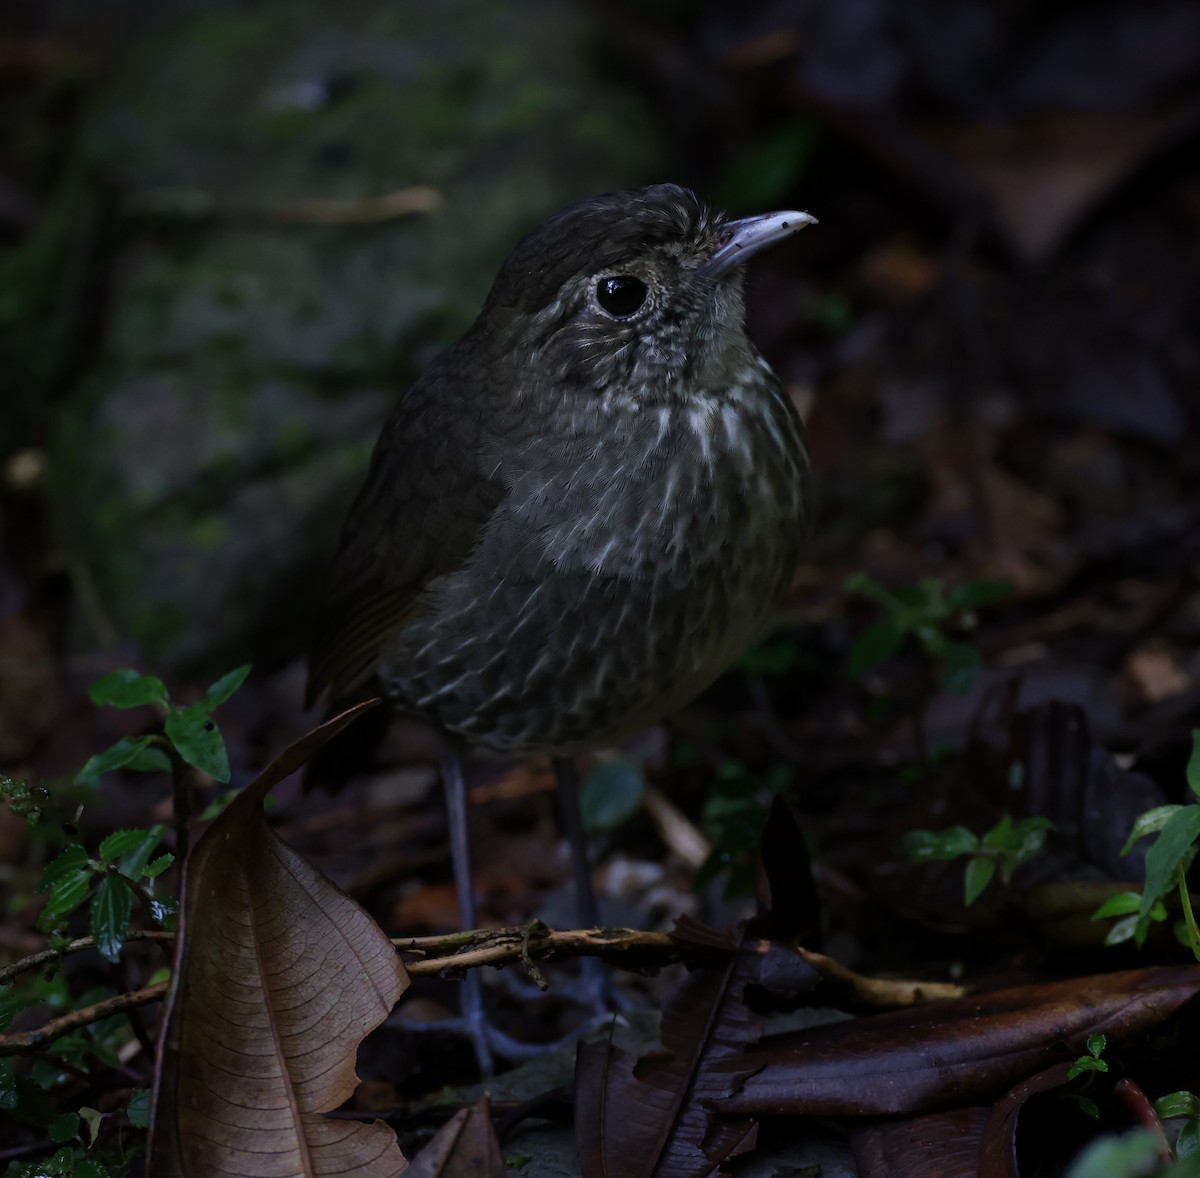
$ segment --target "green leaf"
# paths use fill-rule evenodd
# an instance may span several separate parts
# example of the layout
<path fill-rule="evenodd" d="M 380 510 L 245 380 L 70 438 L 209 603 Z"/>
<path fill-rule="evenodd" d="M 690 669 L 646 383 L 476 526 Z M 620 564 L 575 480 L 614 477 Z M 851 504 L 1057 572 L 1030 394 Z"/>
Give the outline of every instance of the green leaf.
<path fill-rule="evenodd" d="M 124 829 L 113 832 L 102 841 L 99 850 L 99 858 L 104 864 L 109 864 L 119 857 L 142 846 L 150 832 L 145 829 Z M 155 839 L 159 837 L 163 828 L 158 827 Z"/>
<path fill-rule="evenodd" d="M 143 870 L 143 876 L 148 880 L 155 880 L 176 861 L 173 853 L 165 852 L 148 863 Z"/>
<path fill-rule="evenodd" d="M 984 890 L 994 875 L 997 864 L 994 857 L 981 855 L 971 858 L 966 867 L 964 879 L 964 902 L 967 907 L 971 906 Z"/>
<path fill-rule="evenodd" d="M 86 850 L 82 845 L 73 843 L 69 845 L 43 869 L 38 891 L 51 891 L 66 879 L 74 877 L 80 870 L 86 869 L 89 861 Z"/>
<path fill-rule="evenodd" d="M 922 862 L 953 859 L 968 854 L 974 854 L 979 848 L 979 838 L 964 826 L 954 826 L 941 831 L 916 830 L 908 832 L 898 840 L 898 849 L 914 862 Z"/>
<path fill-rule="evenodd" d="M 1114 895 L 1101 904 L 1093 914 L 1091 920 L 1097 920 L 1115 916 L 1122 916 L 1137 912 L 1141 903 L 1141 893 L 1129 891 Z"/>
<path fill-rule="evenodd" d="M 1013 589 L 1007 582 L 992 580 L 980 580 L 951 588 L 948 594 L 947 601 L 952 608 L 960 610 L 968 610 L 992 604 L 1011 595 Z"/>
<path fill-rule="evenodd" d="M 736 664 L 749 675 L 771 676 L 784 674 L 795 666 L 800 654 L 799 642 L 789 639 L 779 639 L 753 646 L 746 650 Z"/>
<path fill-rule="evenodd" d="M 885 659 L 895 654 L 902 646 L 907 636 L 904 630 L 891 623 L 880 623 L 872 626 L 855 641 L 847 657 L 846 674 L 852 679 L 858 679 Z"/>
<path fill-rule="evenodd" d="M 1131 914 L 1115 922 L 1105 936 L 1104 941 L 1105 946 L 1115 946 L 1136 938 L 1138 930 L 1138 922 L 1136 914 Z"/>
<path fill-rule="evenodd" d="M 1175 1144 L 1176 1156 L 1180 1159 L 1193 1159 L 1200 1155 L 1200 1123 L 1193 1113 L 1192 1118 L 1184 1126 L 1181 1130 Z"/>
<path fill-rule="evenodd" d="M 638 766 L 625 761 L 604 761 L 596 764 L 587 773 L 580 787 L 580 806 L 584 828 L 590 832 L 613 830 L 637 812 L 642 802 L 645 784 L 643 774 Z"/>
<path fill-rule="evenodd" d="M 1146 881 L 1138 916 L 1138 927 L 1143 930 L 1149 925 L 1151 905 L 1176 884 L 1176 868 L 1189 852 L 1200 833 L 1200 805 L 1187 805 L 1173 813 L 1146 854 Z"/>
<path fill-rule="evenodd" d="M 1193 794 L 1200 797 L 1200 729 L 1193 729 L 1192 734 L 1192 751 L 1189 758 L 1186 773 L 1188 786 Z"/>
<path fill-rule="evenodd" d="M 145 758 L 148 747 L 157 739 L 152 734 L 136 737 L 126 737 L 119 740 L 107 750 L 90 758 L 76 776 L 74 780 L 76 784 L 94 784 L 102 774 L 132 765 Z"/>
<path fill-rule="evenodd" d="M 74 1167 L 71 1173 L 71 1178 L 111 1178 L 110 1171 L 102 1164 L 94 1159 L 80 1159 L 74 1163 Z"/>
<path fill-rule="evenodd" d="M 246 664 L 228 673 L 220 678 L 208 688 L 203 698 L 203 702 L 210 713 L 230 698 L 244 683 L 251 670 L 251 664 Z"/>
<path fill-rule="evenodd" d="M 175 930 L 178 913 L 178 906 L 175 900 L 169 896 L 162 898 L 155 898 L 150 901 L 150 912 L 153 919 L 168 930 Z"/>
<path fill-rule="evenodd" d="M 84 1105 L 79 1110 L 79 1117 L 87 1131 L 85 1145 L 89 1148 L 95 1144 L 99 1131 L 104 1119 L 105 1115 L 98 1110 Z"/>
<path fill-rule="evenodd" d="M 151 1107 L 151 1088 L 135 1088 L 131 1092 L 126 1111 L 129 1122 L 134 1128 L 149 1128 Z"/>
<path fill-rule="evenodd" d="M 941 653 L 941 672 L 940 679 L 943 690 L 956 694 L 963 695 L 967 693 L 973 684 L 982 664 L 980 653 L 974 646 L 958 642 L 947 642 Z"/>
<path fill-rule="evenodd" d="M 1105 1135 L 1096 1140 L 1078 1156 L 1066 1174 L 1066 1178 L 1135 1178 L 1139 1175 L 1152 1173 L 1158 1159 L 1160 1140 L 1159 1135 L 1143 1129 L 1136 1129 L 1119 1136 Z"/>
<path fill-rule="evenodd" d="M 109 863 L 115 856 L 118 870 L 128 878 L 136 880 L 141 876 L 151 855 L 158 846 L 166 829 L 160 824 L 147 829 L 116 832 L 103 842 L 100 849 L 102 858 Z M 119 849 L 112 851 L 108 844 L 119 835 L 123 836 Z"/>
<path fill-rule="evenodd" d="M 1107 1072 L 1109 1068 L 1106 1061 L 1090 1056 L 1081 1056 L 1073 1063 L 1067 1074 L 1067 1079 L 1069 1080 L 1087 1072 Z"/>
<path fill-rule="evenodd" d="M 1005 813 L 993 827 L 986 831 L 981 840 L 981 845 L 989 849 L 1002 852 L 1010 852 L 1014 850 L 1019 841 L 1016 835 L 1010 814 Z"/>
<path fill-rule="evenodd" d="M 779 206 L 793 189 L 809 163 L 816 144 L 816 124 L 806 119 L 795 119 L 758 135 L 738 151 L 718 182 L 718 199 L 723 206 L 735 212 L 748 211 Z"/>
<path fill-rule="evenodd" d="M 1179 1117 L 1200 1117 L 1200 1099 L 1193 1092 L 1182 1090 L 1160 1097 L 1152 1103 L 1156 1114 L 1163 1120 Z"/>
<path fill-rule="evenodd" d="M 44 1130 L 58 1114 L 45 1090 L 29 1075 L 16 1074 L 15 1083 L 18 1098 L 14 1116 L 23 1122 Z"/>
<path fill-rule="evenodd" d="M 103 957 L 111 962 L 117 962 L 123 945 L 132 910 L 132 892 L 125 880 L 115 876 L 105 876 L 101 881 L 91 906 L 91 932 L 97 948 Z"/>
<path fill-rule="evenodd" d="M 85 849 L 77 844 L 71 844 L 44 869 L 39 890 L 50 894 L 42 914 L 46 916 L 62 916 L 72 911 L 85 899 L 93 877 L 93 872 Z"/>
<path fill-rule="evenodd" d="M 132 669 L 127 668 L 114 671 L 92 684 L 88 690 L 90 698 L 98 706 L 110 706 L 124 709 L 153 704 L 168 706 L 169 699 L 165 684 L 156 677 L 142 675 Z"/>
<path fill-rule="evenodd" d="M 229 762 L 223 739 L 215 724 L 211 719 L 206 705 L 202 701 L 181 710 L 169 713 L 165 722 L 166 734 L 180 755 L 186 762 L 220 782 L 228 783 L 230 775 Z"/>
<path fill-rule="evenodd" d="M 67 1113 L 55 1117 L 48 1128 L 48 1135 L 55 1144 L 62 1144 L 74 1140 L 79 1134 L 79 1116 L 75 1113 Z"/>
<path fill-rule="evenodd" d="M 852 573 L 846 577 L 843 583 L 843 592 L 848 596 L 859 596 L 868 598 L 890 609 L 894 608 L 896 599 L 888 588 L 880 582 L 864 573 Z"/>
<path fill-rule="evenodd" d="M 1088 1036 L 1085 1044 L 1090 1055 L 1098 1059 L 1103 1053 L 1107 1046 L 1107 1037 L 1103 1034 L 1093 1034 Z"/>
<path fill-rule="evenodd" d="M 140 772 L 170 772 L 172 768 L 172 763 L 166 751 L 160 744 L 161 738 L 156 735 L 151 735 L 135 757 L 127 763 L 126 768 Z"/>
<path fill-rule="evenodd" d="M 1172 804 L 1154 808 L 1141 814 L 1135 821 L 1130 833 L 1121 850 L 1121 855 L 1127 855 L 1131 850 L 1136 842 L 1147 835 L 1160 832 L 1174 814 L 1184 807 Z"/>

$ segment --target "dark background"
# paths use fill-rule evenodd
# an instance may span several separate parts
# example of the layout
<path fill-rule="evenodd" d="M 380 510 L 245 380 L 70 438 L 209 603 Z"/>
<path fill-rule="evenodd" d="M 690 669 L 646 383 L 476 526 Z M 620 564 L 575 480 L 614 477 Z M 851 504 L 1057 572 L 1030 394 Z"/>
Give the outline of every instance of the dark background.
<path fill-rule="evenodd" d="M 1137 870 L 1116 853 L 1137 812 L 1183 795 L 1183 768 L 1200 707 L 1200 6 L 1189 0 L 1059 3 L 1018 0 L 749 0 L 736 4 L 535 1 L 78 4 L 28 2 L 0 13 L 0 770 L 54 781 L 139 721 L 92 708 L 85 685 L 116 665 L 162 674 L 182 698 L 244 661 L 256 673 L 221 715 L 239 782 L 302 729 L 302 658 L 315 589 L 380 424 L 401 388 L 470 322 L 510 245 L 549 213 L 581 195 L 659 180 L 686 182 L 736 213 L 805 208 L 821 223 L 752 266 L 749 326 L 807 418 L 816 473 L 812 537 L 774 640 L 630 756 L 736 864 L 758 837 L 712 809 L 713 796 L 761 802 L 780 788 L 799 805 L 816 855 L 831 945 L 858 968 L 1050 970 L 1078 951 L 1114 967 L 1120 952 L 1064 946 L 1026 911 L 961 905 L 961 873 L 917 872 L 894 855 L 894 835 L 913 826 L 986 828 L 1003 812 L 1052 815 L 1061 835 L 1031 880 L 1126 878 Z M 380 825 L 379 812 L 431 785 L 434 747 L 426 734 L 402 727 L 383 755 L 393 772 L 348 795 L 345 838 L 284 805 L 296 839 L 390 927 L 442 928 L 454 921 L 444 857 L 426 828 Z M 893 589 L 1003 581 L 1007 595 L 944 629 L 975 653 L 956 684 L 912 636 L 869 670 L 846 665 L 857 641 L 887 615 L 843 586 L 857 572 Z M 494 919 L 527 914 L 564 875 L 543 851 L 552 838 L 547 776 L 527 767 L 509 770 L 480 802 L 493 817 L 481 860 L 495 884 Z M 601 845 L 602 859 L 667 863 L 674 891 L 622 913 L 631 924 L 664 921 L 691 896 L 689 867 L 646 817 L 634 817 Z M 95 804 L 95 830 L 138 822 L 165 797 L 125 783 Z M 35 872 L 20 824 L 3 815 L 0 852 Z M 19 919 L 4 936 L 27 952 Z"/>

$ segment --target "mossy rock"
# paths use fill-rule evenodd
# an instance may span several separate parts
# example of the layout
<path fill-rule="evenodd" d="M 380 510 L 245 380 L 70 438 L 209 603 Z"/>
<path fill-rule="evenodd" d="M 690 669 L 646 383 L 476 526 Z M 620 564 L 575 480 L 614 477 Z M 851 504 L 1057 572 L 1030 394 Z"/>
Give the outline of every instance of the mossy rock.
<path fill-rule="evenodd" d="M 117 259 L 103 353 L 57 438 L 56 469 L 63 540 L 89 570 L 116 628 L 158 666 L 213 670 L 256 655 L 281 656 L 301 650 L 316 570 L 329 558 L 341 515 L 364 469 L 372 441 L 392 399 L 474 316 L 499 263 L 517 239 L 548 213 L 581 195 L 663 177 L 663 152 L 639 99 L 599 74 L 593 60 L 596 33 L 578 7 L 563 0 L 461 0 L 428 4 L 352 0 L 333 6 L 314 3 L 222 4 L 179 19 L 135 50 L 90 118 L 82 149 L 88 163 L 117 181 L 131 210 Z M 442 199 L 436 211 L 369 225 L 273 225 L 270 211 L 284 201 L 373 198 L 413 184 L 433 187 Z M 182 215 L 216 205 L 229 216 Z M 149 204 L 169 214 L 145 216 Z"/>

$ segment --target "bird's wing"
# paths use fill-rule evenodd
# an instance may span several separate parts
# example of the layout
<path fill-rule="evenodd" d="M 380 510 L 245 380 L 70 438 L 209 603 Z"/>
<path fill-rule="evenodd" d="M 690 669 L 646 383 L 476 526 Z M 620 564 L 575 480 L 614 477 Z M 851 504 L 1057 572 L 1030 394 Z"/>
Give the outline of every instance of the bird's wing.
<path fill-rule="evenodd" d="M 413 614 L 428 583 L 459 568 L 467 560 L 490 516 L 505 495 L 504 488 L 480 468 L 481 433 L 477 400 L 445 369 L 432 370 L 408 391 L 389 417 L 375 450 L 367 479 L 349 513 L 313 630 L 309 662 L 308 703 L 327 692 L 333 702 L 349 697 L 371 677 L 385 641 Z"/>

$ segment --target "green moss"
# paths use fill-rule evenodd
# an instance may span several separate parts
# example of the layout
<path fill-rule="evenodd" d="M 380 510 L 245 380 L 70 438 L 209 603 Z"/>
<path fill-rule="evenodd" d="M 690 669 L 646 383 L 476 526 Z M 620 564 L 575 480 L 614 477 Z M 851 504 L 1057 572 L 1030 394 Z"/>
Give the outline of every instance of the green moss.
<path fill-rule="evenodd" d="M 226 521 L 216 516 L 205 516 L 190 523 L 187 534 L 187 539 L 201 551 L 218 549 L 230 539 L 230 529 Z"/>

